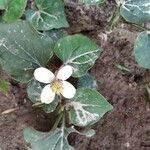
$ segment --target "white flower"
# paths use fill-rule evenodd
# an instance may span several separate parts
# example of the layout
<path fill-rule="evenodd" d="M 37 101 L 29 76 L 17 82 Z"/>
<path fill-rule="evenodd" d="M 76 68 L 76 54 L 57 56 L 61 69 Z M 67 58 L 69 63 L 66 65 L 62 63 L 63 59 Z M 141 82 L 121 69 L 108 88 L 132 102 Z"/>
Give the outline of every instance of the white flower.
<path fill-rule="evenodd" d="M 68 81 L 64 81 L 66 80 L 72 75 L 73 71 L 73 69 L 70 65 L 66 65 L 60 69 L 56 75 L 56 76 L 49 70 L 43 67 L 37 68 L 34 72 L 34 76 L 37 81 L 47 84 L 42 90 L 41 95 L 41 102 L 44 103 L 48 104 L 52 102 L 55 98 L 56 93 L 57 94 L 60 95 L 60 94 L 64 96 L 64 97 L 69 99 L 73 98 L 76 92 L 76 90 L 74 86 L 70 83 Z"/>

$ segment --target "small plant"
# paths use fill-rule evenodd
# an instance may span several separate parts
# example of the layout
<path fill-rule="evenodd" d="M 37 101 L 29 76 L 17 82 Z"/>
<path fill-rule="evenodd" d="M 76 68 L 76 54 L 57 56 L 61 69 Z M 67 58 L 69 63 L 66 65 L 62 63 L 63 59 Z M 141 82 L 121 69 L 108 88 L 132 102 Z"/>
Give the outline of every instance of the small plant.
<path fill-rule="evenodd" d="M 57 108 L 58 117 L 51 131 L 47 133 L 36 131 L 35 129 L 29 128 L 25 129 L 24 136 L 27 142 L 31 144 L 32 149 L 38 150 L 45 149 L 72 149 L 68 143 L 67 138 L 70 133 L 75 132 L 83 134 L 89 137 L 94 134 L 94 130 L 84 130 L 80 133 L 80 131 L 76 130 L 74 126 L 78 126 L 83 127 L 91 125 L 96 122 L 108 111 L 112 109 L 112 106 L 107 102 L 103 96 L 96 91 L 96 90 L 84 87 L 75 89 L 75 87 L 67 81 L 64 80 L 68 79 L 73 73 L 73 67 L 69 65 L 65 65 L 58 70 L 58 73 L 56 70 L 56 76 L 50 71 L 44 68 L 39 68 L 35 70 L 34 75 L 37 80 L 44 83 L 49 84 L 45 86 L 39 94 L 38 101 L 42 102 L 44 110 L 47 112 L 51 112 Z M 31 96 L 30 90 L 28 92 Z M 68 119 L 69 116 L 69 121 Z"/>
<path fill-rule="evenodd" d="M 74 86 L 66 80 L 70 77 L 80 78 L 86 74 L 89 69 L 93 66 L 95 61 L 99 56 L 101 50 L 102 49 L 85 36 L 77 34 L 70 36 L 66 36 L 57 41 L 55 47 L 51 40 L 48 36 L 39 34 L 34 30 L 30 26 L 27 22 L 23 21 L 19 21 L 8 25 L 0 25 L 0 31 L 4 31 L 0 33 L 1 39 L 0 51 L 1 57 L 1 63 L 6 72 L 10 75 L 15 79 L 19 81 L 24 83 L 28 82 L 27 92 L 29 97 L 34 104 L 34 105 L 42 107 L 46 113 L 50 113 L 56 110 L 57 115 L 58 113 L 58 118 L 55 123 L 53 129 L 47 133 L 43 133 L 30 128 L 25 129 L 24 136 L 27 142 L 31 144 L 31 148 L 35 150 L 50 149 L 70 149 L 67 139 L 68 135 L 72 132 L 78 132 L 73 126 L 78 126 L 83 127 L 91 125 L 98 121 L 106 112 L 112 109 L 112 107 L 101 94 L 96 91 L 96 89 L 91 89 L 88 87 L 83 85 L 79 89 L 75 84 Z M 53 67 L 46 64 L 52 58 L 53 52 L 62 62 L 61 68 Z M 89 136 L 94 135 L 92 130 L 80 134 L 86 134 Z M 53 70 L 54 70 L 54 74 L 49 70 Z M 46 66 L 51 69 L 45 68 Z M 55 65 L 55 61 L 53 64 Z"/>
<path fill-rule="evenodd" d="M 96 89 L 96 80 L 86 72 L 93 66 L 101 51 L 101 48 L 88 38 L 80 34 L 71 35 L 67 35 L 63 30 L 55 30 L 62 27 L 68 27 L 68 23 L 65 16 L 63 4 L 61 0 L 53 1 L 49 2 L 48 0 L 40 1 L 35 0 L 34 5 L 25 11 L 25 15 L 28 22 L 24 20 L 17 20 L 23 13 L 27 1 L 20 1 L 20 3 L 16 0 L 9 4 L 7 3 L 2 3 L 0 8 L 5 10 L 2 19 L 4 23 L 0 23 L 0 63 L 4 70 L 14 79 L 22 83 L 27 83 L 27 93 L 29 98 L 33 103 L 33 105 L 42 108 L 47 113 L 55 112 L 58 117 L 56 120 L 53 120 L 54 125 L 50 132 L 41 132 L 31 128 L 26 128 L 24 131 L 24 137 L 27 143 L 29 143 L 29 148 L 33 150 L 61 150 L 72 149 L 68 142 L 67 136 L 73 132 L 79 133 L 91 137 L 95 132 L 91 129 L 77 130 L 75 126 L 84 127 L 89 126 L 95 123 L 107 112 L 113 108 L 100 93 Z M 61 60 L 61 64 L 57 65 L 56 57 Z M 74 85 L 67 81 L 71 77 L 73 77 L 71 81 L 73 81 Z M 16 5 L 18 9 L 11 9 Z M 15 10 L 17 12 L 13 15 Z M 43 31 L 43 32 L 36 31 L 38 30 Z"/>
<path fill-rule="evenodd" d="M 39 107 L 45 111 L 45 113 L 50 113 L 54 112 L 57 116 L 56 120 L 52 120 L 53 124 L 51 131 L 47 132 L 38 131 L 32 128 L 26 128 L 24 131 L 24 138 L 29 145 L 29 149 L 36 150 L 69 150 L 74 149 L 69 145 L 67 137 L 70 133 L 74 132 L 90 137 L 96 133 L 89 127 L 97 122 L 102 116 L 113 108 L 111 104 L 98 92 L 95 78 L 88 73 L 88 72 L 94 65 L 102 50 L 98 45 L 82 34 L 68 35 L 62 28 L 69 27 L 64 10 L 64 4 L 62 0 L 34 0 L 32 4 L 27 7 L 27 0 L 15 0 L 11 1 L 5 0 L 0 0 L 0 8 L 3 12 L 1 17 L 0 30 L 0 63 L 1 65 L 8 75 L 18 82 L 27 84 L 27 94 L 34 106 Z M 126 21 L 138 26 L 147 31 L 141 32 L 135 43 L 134 50 L 136 59 L 140 66 L 150 69 L 150 32 L 141 25 L 150 20 L 150 5 L 149 0 L 116 0 L 117 7 L 115 15 L 113 16 L 111 28 L 113 27 L 120 18 L 122 16 Z M 80 4 L 92 5 L 99 4 L 106 0 L 78 0 Z M 0 88 L 5 94 L 8 88 L 8 83 L 2 79 Z M 130 72 L 129 68 L 119 65 L 115 66 L 123 71 Z M 77 130 L 77 127 L 81 127 L 83 129 Z M 148 94 L 150 90 L 147 88 Z"/>

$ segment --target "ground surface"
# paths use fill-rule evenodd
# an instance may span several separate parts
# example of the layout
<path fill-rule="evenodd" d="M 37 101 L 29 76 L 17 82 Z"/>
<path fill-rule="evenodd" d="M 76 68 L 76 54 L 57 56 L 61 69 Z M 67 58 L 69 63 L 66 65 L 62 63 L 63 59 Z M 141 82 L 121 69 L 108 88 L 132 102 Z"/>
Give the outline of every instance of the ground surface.
<path fill-rule="evenodd" d="M 135 61 L 133 53 L 133 43 L 138 33 L 137 29 L 125 24 L 120 23 L 117 28 L 111 33 L 107 32 L 105 27 L 114 9 L 114 4 L 110 1 L 108 5 L 103 6 L 103 8 L 99 7 L 83 8 L 82 6 L 78 7 L 68 4 L 66 11 L 71 26 L 68 32 L 71 33 L 82 33 L 88 36 L 104 48 L 100 57 L 91 71 L 98 81 L 98 89 L 108 100 L 114 107 L 113 111 L 108 113 L 93 127 L 97 132 L 95 136 L 91 138 L 87 138 L 73 133 L 69 138 L 70 143 L 74 146 L 76 150 L 150 150 L 150 101 L 144 87 L 147 85 L 150 80 L 150 71 L 140 68 Z M 7 97 L 1 94 L 0 95 L 0 113 L 11 108 L 19 108 L 15 112 L 5 115 L 0 115 L 0 150 L 27 150 L 26 145 L 23 139 L 23 130 L 25 127 L 32 126 L 39 130 L 46 131 L 50 129 L 53 120 L 51 116 L 46 115 L 39 110 L 32 107 L 30 102 L 26 98 L 23 87 L 10 80 L 10 91 Z M 123 65 L 130 69 L 130 73 L 123 74 L 121 70 L 116 67 L 117 64 Z"/>

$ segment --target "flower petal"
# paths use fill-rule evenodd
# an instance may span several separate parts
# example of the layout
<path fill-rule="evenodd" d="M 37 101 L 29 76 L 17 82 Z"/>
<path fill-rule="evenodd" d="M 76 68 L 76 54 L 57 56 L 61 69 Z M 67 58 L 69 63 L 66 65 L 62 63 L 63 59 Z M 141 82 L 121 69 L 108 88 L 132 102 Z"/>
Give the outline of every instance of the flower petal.
<path fill-rule="evenodd" d="M 50 85 L 51 84 L 47 85 L 43 88 L 41 95 L 41 102 L 44 103 L 48 104 L 52 102 L 54 100 L 55 96 L 55 94 L 52 90 L 50 86 Z"/>
<path fill-rule="evenodd" d="M 73 69 L 72 66 L 68 65 L 67 65 L 63 67 L 58 71 L 56 78 L 57 77 L 59 79 L 63 80 L 67 80 L 72 74 L 73 73 Z"/>
<path fill-rule="evenodd" d="M 69 99 L 73 98 L 76 92 L 76 90 L 74 86 L 70 83 L 66 81 L 63 81 L 63 91 L 61 93 L 64 97 Z"/>
<path fill-rule="evenodd" d="M 53 73 L 49 70 L 43 67 L 39 67 L 41 68 L 37 68 L 34 72 L 34 75 L 35 79 L 39 81 L 39 82 L 46 83 L 50 83 L 54 78 L 55 77 Z"/>

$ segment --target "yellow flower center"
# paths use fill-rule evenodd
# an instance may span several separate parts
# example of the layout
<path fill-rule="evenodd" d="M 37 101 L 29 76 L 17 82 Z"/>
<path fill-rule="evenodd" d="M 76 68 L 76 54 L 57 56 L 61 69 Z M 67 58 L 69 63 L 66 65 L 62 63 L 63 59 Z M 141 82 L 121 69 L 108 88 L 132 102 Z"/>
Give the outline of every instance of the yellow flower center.
<path fill-rule="evenodd" d="M 53 92 L 59 95 L 61 92 L 62 94 L 63 88 L 63 84 L 61 80 L 54 80 L 51 84 L 51 88 Z"/>

